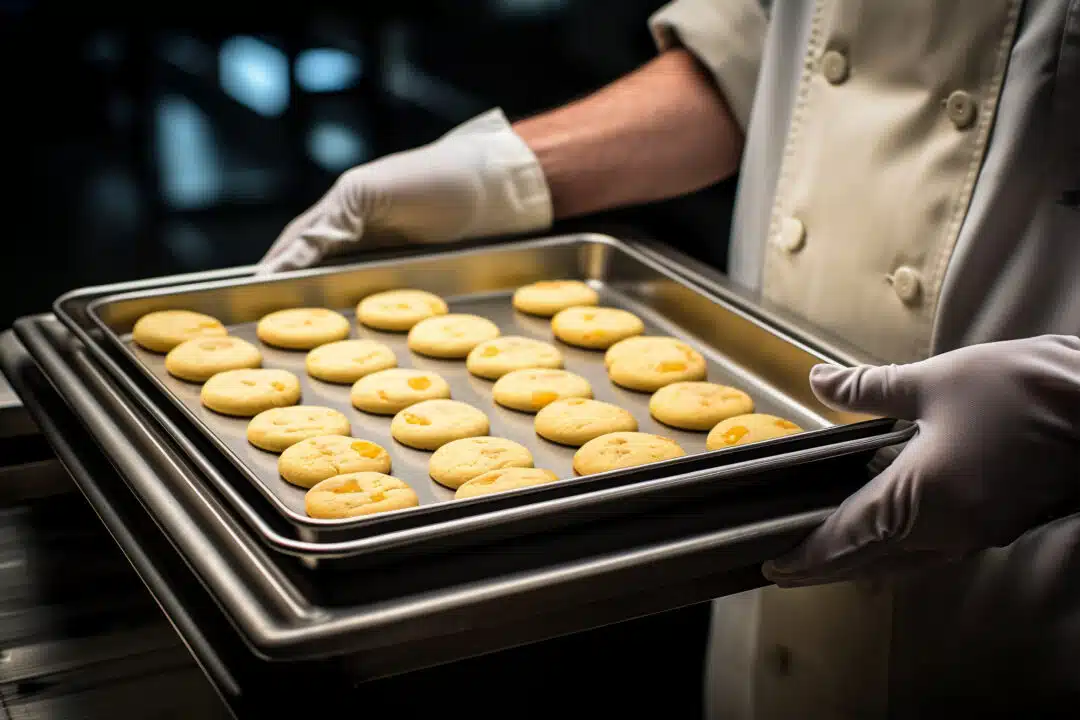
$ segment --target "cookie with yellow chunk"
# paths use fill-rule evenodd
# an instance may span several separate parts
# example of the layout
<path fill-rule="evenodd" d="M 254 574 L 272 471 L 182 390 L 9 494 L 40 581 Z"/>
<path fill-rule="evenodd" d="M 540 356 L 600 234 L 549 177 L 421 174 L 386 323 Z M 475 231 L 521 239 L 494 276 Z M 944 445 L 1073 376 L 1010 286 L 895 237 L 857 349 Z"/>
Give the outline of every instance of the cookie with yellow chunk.
<path fill-rule="evenodd" d="M 536 468 L 506 468 L 486 472 L 469 480 L 458 488 L 455 494 L 455 499 L 461 499 L 497 493 L 527 487 L 550 483 L 558 480 L 558 475 L 548 470 Z"/>
<path fill-rule="evenodd" d="M 349 321 L 339 313 L 323 308 L 293 308 L 270 313 L 262 317 L 256 327 L 257 336 L 262 342 L 275 347 L 294 350 L 308 350 L 324 344 L 345 339 L 349 335 L 350 329 Z"/>
<path fill-rule="evenodd" d="M 267 451 L 279 453 L 302 440 L 323 435 L 348 435 L 351 429 L 349 420 L 344 414 L 332 408 L 317 406 L 296 406 L 267 409 L 255 416 L 249 423 L 247 429 L 247 439 L 254 446 Z"/>
<path fill-rule="evenodd" d="M 564 361 L 562 353 L 551 343 L 520 336 L 504 336 L 478 344 L 467 356 L 466 367 L 473 375 L 488 379 L 497 379 L 514 370 L 536 368 L 562 368 Z"/>
<path fill-rule="evenodd" d="M 556 338 L 567 344 L 588 349 L 607 349 L 621 340 L 642 334 L 645 329 L 642 320 L 632 313 L 617 308 L 601 307 L 572 307 L 561 311 L 552 318 L 552 330 Z"/>
<path fill-rule="evenodd" d="M 677 382 L 660 388 L 651 397 L 649 405 L 650 414 L 658 421 L 675 428 L 696 431 L 708 431 L 720 422 L 731 417 L 753 413 L 754 401 L 744 392 L 735 388 L 707 382 Z"/>
<path fill-rule="evenodd" d="M 707 450 L 715 450 L 769 440 L 803 432 L 802 428 L 791 421 L 772 415 L 760 413 L 752 413 L 732 417 L 720 422 L 711 430 L 706 439 Z"/>
<path fill-rule="evenodd" d="M 292 445 L 283 451 L 278 460 L 278 470 L 282 478 L 294 485 L 309 488 L 321 481 L 338 475 L 357 472 L 374 472 L 388 474 L 391 469 L 391 460 L 387 451 L 376 443 L 344 435 L 324 435 L 306 439 Z"/>
<path fill-rule="evenodd" d="M 452 397 L 448 382 L 434 372 L 402 368 L 394 368 L 377 372 L 364 376 L 353 385 L 350 394 L 351 404 L 358 409 L 369 413 L 383 415 L 392 415 L 413 404 L 428 400 Z"/>
<path fill-rule="evenodd" d="M 165 310 L 148 313 L 137 320 L 132 331 L 132 338 L 135 343 L 144 349 L 159 353 L 166 353 L 182 343 L 193 338 L 218 337 L 227 335 L 227 331 L 223 324 L 215 318 L 204 314 L 185 310 Z"/>
<path fill-rule="evenodd" d="M 325 382 L 346 384 L 355 382 L 365 376 L 379 371 L 396 367 L 397 361 L 393 351 L 385 344 L 370 340 L 360 339 L 353 339 L 328 343 L 312 349 L 305 358 L 305 367 L 308 375 Z"/>
<path fill-rule="evenodd" d="M 436 295 L 425 291 L 408 289 L 401 289 L 376 293 L 366 297 L 358 304 L 356 312 L 358 320 L 364 325 L 374 329 L 395 332 L 406 332 L 425 318 L 448 314 L 448 307 L 445 301 Z"/>
<path fill-rule="evenodd" d="M 302 395 L 299 380 L 293 373 L 284 370 L 258 368 L 229 370 L 215 374 L 203 385 L 200 395 L 202 404 L 210 410 L 229 416 L 250 417 L 271 408 L 295 405 Z"/>
<path fill-rule="evenodd" d="M 305 495 L 305 510 L 310 517 L 325 519 L 344 519 L 403 509 L 419 505 L 419 497 L 407 484 L 398 478 L 376 472 L 358 472 L 334 476 L 322 481 L 312 487 Z"/>
<path fill-rule="evenodd" d="M 590 383 L 583 376 L 561 369 L 524 369 L 510 372 L 500 378 L 493 386 L 492 393 L 495 402 L 505 407 L 524 412 L 537 412 L 556 400 L 567 398 L 591 398 L 593 394 Z"/>
<path fill-rule="evenodd" d="M 585 283 L 575 280 L 538 281 L 518 288 L 512 298 L 513 307 L 523 313 L 544 317 L 550 317 L 567 308 L 578 306 L 596 306 L 599 301 L 598 292 Z"/>
<path fill-rule="evenodd" d="M 685 451 L 673 440 L 662 436 L 638 432 L 616 432 L 590 440 L 575 452 L 573 459 L 573 470 L 581 476 L 642 465 L 672 459 L 685 455 Z"/>
<path fill-rule="evenodd" d="M 624 388 L 644 392 L 653 392 L 671 383 L 687 381 L 703 380 L 707 373 L 707 365 L 703 356 L 687 344 L 677 339 L 669 337 L 645 337 L 639 336 L 620 341 L 611 347 L 605 355 L 605 363 L 611 381 Z"/>
<path fill-rule="evenodd" d="M 500 335 L 500 330 L 493 322 L 480 316 L 468 314 L 448 314 L 420 320 L 409 332 L 407 342 L 410 350 L 426 356 L 447 359 L 465 358 L 471 350 L 481 343 L 496 338 Z"/>
<path fill-rule="evenodd" d="M 533 456 L 526 447 L 507 439 L 487 436 L 462 438 L 442 445 L 432 455 L 429 464 L 429 474 L 433 480 L 446 487 L 455 489 L 479 475 L 494 470 L 513 467 L 520 468 L 528 468 L 533 466 Z"/>
<path fill-rule="evenodd" d="M 616 405 L 591 399 L 571 398 L 552 402 L 537 413 L 534 423 L 535 432 L 545 439 L 559 444 L 578 447 L 600 436 L 616 432 L 634 432 L 638 430 L 638 423 L 630 412 Z"/>
<path fill-rule="evenodd" d="M 487 416 L 480 410 L 464 403 L 446 399 L 435 399 L 411 405 L 394 416 L 390 428 L 392 437 L 403 445 L 422 450 L 435 450 L 452 441 L 464 438 L 483 436 L 488 434 L 490 426 Z"/>
<path fill-rule="evenodd" d="M 173 377 L 192 382 L 204 382 L 214 375 L 227 370 L 259 368 L 262 362 L 262 354 L 256 346 L 240 338 L 229 336 L 197 338 L 185 341 L 168 352 L 165 359 L 165 368 Z"/>

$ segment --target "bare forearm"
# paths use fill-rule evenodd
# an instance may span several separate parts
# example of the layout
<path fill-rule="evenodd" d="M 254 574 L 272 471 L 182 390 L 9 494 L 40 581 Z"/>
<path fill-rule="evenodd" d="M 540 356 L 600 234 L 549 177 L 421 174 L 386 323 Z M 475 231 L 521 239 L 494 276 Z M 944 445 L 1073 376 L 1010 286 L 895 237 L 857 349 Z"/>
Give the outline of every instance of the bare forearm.
<path fill-rule="evenodd" d="M 555 218 L 565 218 L 627 205 L 664 199 L 691 192 L 724 179 L 736 170 L 742 149 L 743 136 L 719 91 L 689 53 L 674 49 L 663 54 L 640 69 L 589 96 L 562 108 L 516 123 L 514 127 L 538 157 L 551 191 Z"/>

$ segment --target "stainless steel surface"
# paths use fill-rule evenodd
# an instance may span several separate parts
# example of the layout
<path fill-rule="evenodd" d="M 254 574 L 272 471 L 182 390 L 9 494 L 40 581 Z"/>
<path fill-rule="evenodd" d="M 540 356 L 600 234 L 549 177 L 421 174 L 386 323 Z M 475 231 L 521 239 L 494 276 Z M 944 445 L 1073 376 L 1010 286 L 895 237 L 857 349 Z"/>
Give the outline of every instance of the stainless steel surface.
<path fill-rule="evenodd" d="M 37 433 L 37 430 L 21 401 L 5 376 L 0 372 L 0 440 L 7 438 L 20 437 Z M 10 330 L 4 332 L 10 334 Z M 4 464 L 0 459 L 0 465 Z"/>
<path fill-rule="evenodd" d="M 448 297 L 452 312 L 469 312 L 491 318 L 505 333 L 552 340 L 549 321 L 514 313 L 509 299 L 514 287 L 543 278 L 578 278 L 590 281 L 601 292 L 602 304 L 632 310 L 645 321 L 648 334 L 676 335 L 698 348 L 709 360 L 709 378 L 748 390 L 761 411 L 785 416 L 812 430 L 865 418 L 836 413 L 819 404 L 809 391 L 805 373 L 822 355 L 779 335 L 734 308 L 691 288 L 662 266 L 607 236 L 573 236 L 386 262 L 304 272 L 276 278 L 245 278 L 121 294 L 92 302 L 88 312 L 154 381 L 292 523 L 302 527 L 317 528 L 385 524 L 392 516 L 418 512 L 414 509 L 354 520 L 313 520 L 303 513 L 304 491 L 280 480 L 276 466 L 277 456 L 254 448 L 245 440 L 246 420 L 227 418 L 204 409 L 199 402 L 199 386 L 176 380 L 165 371 L 163 357 L 135 347 L 128 334 L 136 318 L 151 310 L 182 307 L 210 313 L 225 322 L 234 334 L 258 343 L 253 324 L 266 312 L 299 305 L 332 306 L 352 319 L 356 302 L 369 293 L 394 287 L 421 287 Z M 491 382 L 472 377 L 461 362 L 431 360 L 409 352 L 403 335 L 373 332 L 354 323 L 353 336 L 377 339 L 393 347 L 401 366 L 433 370 L 449 380 L 454 398 L 483 409 L 491 420 L 492 434 L 520 441 L 534 452 L 537 466 L 549 468 L 573 483 L 572 449 L 542 440 L 532 431 L 533 416 L 501 408 L 491 400 Z M 452 500 L 453 493 L 430 480 L 426 471 L 430 453 L 412 450 L 391 440 L 388 418 L 363 414 L 350 406 L 348 386 L 335 386 L 309 378 L 304 371 L 304 354 L 263 347 L 265 366 L 291 370 L 301 379 L 304 404 L 329 406 L 344 411 L 353 424 L 353 434 L 379 443 L 391 452 L 394 473 L 415 488 L 423 505 Z M 631 409 L 643 430 L 672 436 L 691 454 L 705 453 L 704 434 L 678 431 L 653 421 L 647 410 L 649 395 L 620 389 L 608 381 L 600 353 L 562 346 L 568 369 L 589 378 L 596 397 Z M 540 500 L 546 487 L 516 493 Z"/>

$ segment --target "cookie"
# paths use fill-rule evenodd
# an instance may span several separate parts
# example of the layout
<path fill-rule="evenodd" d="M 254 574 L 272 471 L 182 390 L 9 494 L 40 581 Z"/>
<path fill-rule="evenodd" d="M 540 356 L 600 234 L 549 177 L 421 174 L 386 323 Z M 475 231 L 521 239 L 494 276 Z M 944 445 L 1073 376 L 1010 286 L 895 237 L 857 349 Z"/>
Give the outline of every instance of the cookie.
<path fill-rule="evenodd" d="M 448 307 L 444 300 L 434 294 L 418 290 L 401 289 L 377 293 L 364 298 L 358 305 L 356 312 L 358 321 L 364 325 L 373 329 L 397 332 L 406 332 L 423 319 L 448 313 Z"/>
<path fill-rule="evenodd" d="M 467 314 L 447 314 L 424 319 L 413 326 L 408 335 L 408 345 L 409 349 L 420 354 L 436 358 L 453 359 L 465 358 L 471 350 L 481 343 L 496 338 L 500 335 L 500 330 L 493 322 L 480 316 Z"/>
<path fill-rule="evenodd" d="M 583 282 L 574 280 L 559 280 L 538 282 L 518 288 L 512 299 L 513 307 L 523 313 L 545 317 L 550 317 L 567 308 L 579 306 L 596 306 L 600 299 L 596 291 Z"/>
<path fill-rule="evenodd" d="M 716 450 L 768 440 L 803 432 L 802 428 L 796 424 L 780 417 L 761 413 L 751 413 L 728 418 L 718 423 L 709 433 L 706 439 L 707 450 Z"/>
<path fill-rule="evenodd" d="M 187 340 L 202 337 L 219 337 L 227 335 L 227 330 L 219 320 L 204 314 L 183 310 L 168 310 L 148 313 L 137 320 L 132 331 L 132 338 L 135 343 L 144 349 L 159 353 L 166 353 Z"/>
<path fill-rule="evenodd" d="M 340 475 L 321 481 L 310 489 L 305 496 L 305 510 L 310 517 L 325 519 L 345 519 L 419 506 L 418 496 L 406 483 L 397 478 L 377 472 L 357 472 Z"/>
<path fill-rule="evenodd" d="M 254 417 L 249 423 L 247 429 L 247 440 L 256 447 L 272 452 L 281 452 L 300 441 L 324 435 L 348 435 L 352 430 L 347 417 L 335 409 L 317 406 L 291 406 L 265 410 Z"/>
<path fill-rule="evenodd" d="M 173 376 L 183 380 L 194 382 L 204 382 L 214 375 L 227 370 L 259 368 L 262 363 L 262 355 L 257 347 L 242 339 L 229 336 L 196 338 L 182 342 L 167 353 L 165 360 L 165 369 Z"/>
<path fill-rule="evenodd" d="M 561 311 L 552 318 L 552 329 L 555 336 L 564 343 L 589 349 L 607 349 L 620 340 L 638 335 L 644 332 L 644 325 L 640 318 L 630 312 L 616 308 L 598 307 L 573 307 Z"/>
<path fill-rule="evenodd" d="M 686 430 L 707 431 L 723 420 L 734 416 L 752 413 L 754 408 L 753 400 L 744 392 L 735 388 L 707 382 L 677 382 L 661 388 L 654 393 L 649 402 L 650 413 L 656 420 L 669 426 Z"/>
<path fill-rule="evenodd" d="M 384 448 L 372 442 L 343 435 L 324 435 L 306 439 L 292 445 L 283 451 L 278 460 L 279 475 L 288 482 L 301 487 L 309 488 L 325 479 L 343 474 L 358 472 L 374 472 L 388 474 L 391 468 L 391 458 Z"/>
<path fill-rule="evenodd" d="M 672 459 L 685 455 L 685 451 L 673 440 L 661 436 L 638 432 L 615 432 L 591 440 L 578 449 L 573 458 L 573 470 L 580 475 L 586 475 L 647 464 Z"/>
<path fill-rule="evenodd" d="M 510 372 L 500 378 L 492 388 L 493 399 L 502 406 L 525 412 L 537 412 L 556 400 L 567 398 L 592 398 L 592 390 L 590 384 L 584 377 L 568 371 L 559 369 L 525 369 Z"/>
<path fill-rule="evenodd" d="M 293 308 L 270 313 L 259 320 L 256 329 L 257 336 L 262 342 L 275 347 L 296 350 L 309 350 L 324 344 L 345 339 L 349 336 L 350 328 L 349 321 L 339 313 L 323 308 Z"/>
<path fill-rule="evenodd" d="M 540 410 L 534 421 L 534 428 L 537 434 L 550 441 L 574 447 L 578 447 L 600 436 L 617 432 L 636 432 L 639 424 L 628 411 L 620 407 L 609 403 L 588 399 L 575 398 L 555 401 Z"/>
<path fill-rule="evenodd" d="M 707 373 L 707 365 L 703 356 L 684 342 L 670 337 L 637 337 L 624 340 L 612 346 L 605 355 L 605 363 L 611 381 L 624 388 L 644 392 L 653 392 L 671 383 L 689 381 L 703 380 Z"/>
<path fill-rule="evenodd" d="M 447 399 L 451 397 L 450 387 L 442 377 L 433 372 L 401 368 L 395 368 L 380 371 L 363 377 L 354 384 L 350 393 L 350 398 L 354 407 L 365 412 L 382 415 L 392 415 L 415 403 L 436 399 Z"/>
<path fill-rule="evenodd" d="M 426 401 L 412 405 L 395 415 L 391 423 L 391 435 L 401 444 L 420 450 L 435 450 L 454 440 L 487 435 L 490 428 L 489 421 L 483 412 L 465 403 L 444 399 Z"/>
<path fill-rule="evenodd" d="M 209 409 L 225 415 L 244 417 L 254 416 L 270 408 L 291 406 L 299 402 L 301 393 L 299 380 L 293 373 L 278 369 L 238 369 L 221 372 L 208 379 L 201 389 L 200 397 L 203 405 Z"/>
<path fill-rule="evenodd" d="M 386 345 L 370 340 L 351 339 L 328 343 L 315 348 L 308 353 L 305 362 L 306 371 L 312 377 L 326 382 L 343 384 L 354 383 L 359 379 L 375 372 L 396 367 L 397 361 L 393 351 Z"/>
<path fill-rule="evenodd" d="M 446 487 L 454 489 L 472 479 L 489 471 L 512 467 L 521 468 L 532 468 L 533 458 L 529 450 L 520 444 L 504 438 L 484 436 L 482 437 L 469 437 L 448 442 L 437 449 L 431 457 L 429 464 L 429 474 L 433 480 Z"/>
<path fill-rule="evenodd" d="M 564 362 L 562 354 L 555 346 L 549 343 L 520 336 L 505 336 L 481 343 L 467 355 L 466 366 L 469 372 L 476 376 L 488 379 L 497 379 L 514 370 L 537 368 L 561 368 Z"/>
<path fill-rule="evenodd" d="M 558 475 L 548 470 L 536 468 L 519 468 L 515 467 L 489 471 L 471 479 L 459 487 L 455 494 L 455 499 L 461 499 L 496 493 L 558 481 Z"/>

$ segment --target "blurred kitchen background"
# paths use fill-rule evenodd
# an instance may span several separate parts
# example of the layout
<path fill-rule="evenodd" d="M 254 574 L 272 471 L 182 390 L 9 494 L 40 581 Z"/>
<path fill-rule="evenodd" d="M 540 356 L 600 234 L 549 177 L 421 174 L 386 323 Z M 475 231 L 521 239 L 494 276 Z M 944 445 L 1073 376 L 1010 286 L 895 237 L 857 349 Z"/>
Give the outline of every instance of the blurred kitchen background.
<path fill-rule="evenodd" d="M 515 119 L 588 93 L 655 55 L 645 21 L 662 0 L 412 0 L 336 2 L 177 4 L 66 3 L 0 0 L 0 99 L 3 145 L 4 258 L 0 265 L 0 329 L 24 314 L 43 311 L 63 291 L 86 285 L 256 262 L 288 220 L 316 200 L 342 170 L 376 157 L 430 141 L 454 125 L 497 104 Z M 727 185 L 691 196 L 603 219 L 631 224 L 721 266 L 732 189 Z"/>

